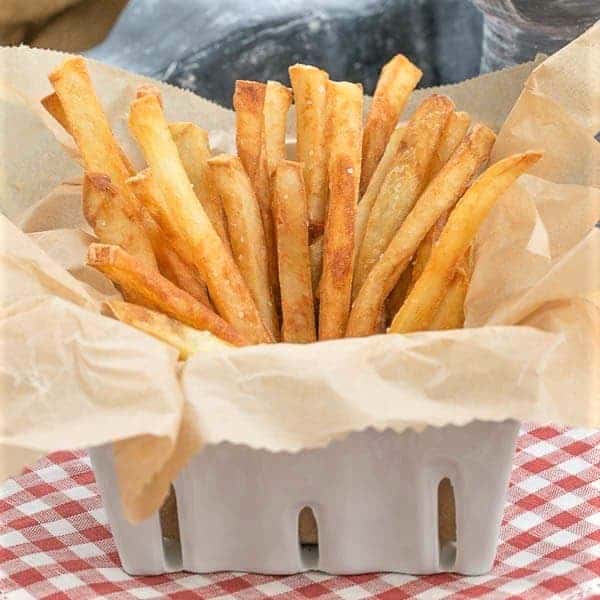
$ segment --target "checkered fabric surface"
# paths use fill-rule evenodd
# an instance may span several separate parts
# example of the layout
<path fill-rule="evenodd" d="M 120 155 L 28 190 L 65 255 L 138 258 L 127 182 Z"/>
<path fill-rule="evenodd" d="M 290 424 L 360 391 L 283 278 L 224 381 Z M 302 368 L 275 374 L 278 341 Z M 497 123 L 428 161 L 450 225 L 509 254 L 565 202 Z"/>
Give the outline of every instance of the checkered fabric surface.
<path fill-rule="evenodd" d="M 30 598 L 64 599 L 107 598 L 130 599 L 171 598 L 309 598 L 357 600 L 363 598 L 400 599 L 485 598 L 558 598 L 577 599 L 600 598 L 600 432 L 550 427 L 523 426 L 519 439 L 495 567 L 489 575 L 467 578 L 448 574 L 420 577 L 392 574 L 372 574 L 349 577 L 336 577 L 314 572 L 284 577 L 273 577 L 235 573 L 196 575 L 184 573 L 153 577 L 130 577 L 120 569 L 119 560 L 87 456 L 82 452 L 55 452 L 17 478 L 9 480 L 0 487 L 0 597 L 15 600 Z"/>

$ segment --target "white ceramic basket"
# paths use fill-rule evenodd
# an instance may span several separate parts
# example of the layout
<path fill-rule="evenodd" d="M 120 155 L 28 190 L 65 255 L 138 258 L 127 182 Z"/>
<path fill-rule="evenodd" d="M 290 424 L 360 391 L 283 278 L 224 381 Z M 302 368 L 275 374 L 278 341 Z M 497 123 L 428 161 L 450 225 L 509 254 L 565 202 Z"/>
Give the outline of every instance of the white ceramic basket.
<path fill-rule="evenodd" d="M 175 571 L 210 572 L 227 570 L 282 574 L 318 569 L 335 575 L 383 571 L 420 574 L 450 571 L 471 575 L 486 573 L 493 564 L 518 427 L 514 420 L 500 423 L 473 422 L 464 426 L 427 427 L 422 433 L 365 430 L 323 448 L 295 453 L 273 453 L 225 443 L 208 447 L 190 461 L 175 483 L 181 544 L 163 539 L 158 513 L 135 527 L 123 518 L 110 445 L 89 451 L 124 570 L 134 575 L 155 574 Z M 452 481 L 456 507 L 456 543 L 440 549 L 438 539 L 438 485 L 445 476 Z M 298 539 L 298 514 L 305 505 L 312 508 L 318 525 L 319 551 L 302 548 Z"/>

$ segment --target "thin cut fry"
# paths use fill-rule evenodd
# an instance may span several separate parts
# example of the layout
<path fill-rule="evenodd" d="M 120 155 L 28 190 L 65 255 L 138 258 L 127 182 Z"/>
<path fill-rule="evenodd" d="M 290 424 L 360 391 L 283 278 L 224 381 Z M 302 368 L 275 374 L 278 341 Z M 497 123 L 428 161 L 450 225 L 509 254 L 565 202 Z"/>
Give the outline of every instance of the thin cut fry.
<path fill-rule="evenodd" d="M 236 265 L 197 199 L 182 164 L 175 144 L 172 139 L 158 99 L 150 95 L 134 101 L 131 106 L 129 121 L 130 127 L 139 144 L 168 205 L 168 215 L 172 230 L 180 239 L 182 244 L 189 244 L 194 263 L 208 287 L 211 299 L 220 314 L 248 340 L 256 343 L 272 341 L 272 337 L 265 328 L 249 291 Z"/>
<path fill-rule="evenodd" d="M 371 210 L 363 240 L 357 258 L 353 288 L 353 298 L 357 295 L 368 274 L 385 250 L 396 232 L 412 208 L 427 182 L 427 175 L 430 163 L 447 121 L 453 111 L 453 102 L 445 96 L 432 95 L 421 103 L 407 125 L 400 148 L 386 177 Z"/>
<path fill-rule="evenodd" d="M 428 176 L 428 180 L 431 180 L 448 160 L 460 143 L 466 134 L 469 128 L 471 120 L 469 113 L 458 111 L 452 113 L 442 133 L 440 140 L 430 164 Z"/>
<path fill-rule="evenodd" d="M 173 346 L 179 351 L 179 360 L 185 360 L 199 351 L 210 351 L 216 349 L 229 347 L 229 344 L 207 331 L 202 331 L 188 326 L 177 320 L 173 319 L 162 313 L 131 303 L 115 300 L 111 300 L 106 303 L 117 319 Z"/>
<path fill-rule="evenodd" d="M 285 144 L 286 126 L 287 115 L 292 101 L 292 90 L 289 88 L 275 81 L 268 81 L 266 85 L 263 110 L 264 130 L 264 149 L 269 177 L 272 177 L 279 163 L 286 158 Z"/>
<path fill-rule="evenodd" d="M 124 158 L 123 152 L 114 137 L 105 114 L 95 93 L 84 58 L 74 57 L 66 60 L 50 74 L 49 78 L 58 96 L 69 126 L 69 132 L 73 137 L 81 153 L 86 171 L 107 174 L 118 190 L 122 201 L 122 208 L 128 217 L 135 220 L 139 219 L 139 202 L 124 183 L 131 174 L 131 166 Z"/>
<path fill-rule="evenodd" d="M 406 124 L 401 124 L 392 133 L 390 137 L 384 153 L 378 165 L 369 182 L 367 189 L 360 199 L 357 210 L 355 233 L 355 248 L 358 250 L 362 244 L 368 221 L 371 210 L 380 191 L 382 185 L 393 164 L 401 144 L 406 128 Z"/>
<path fill-rule="evenodd" d="M 211 155 L 208 133 L 193 123 L 185 122 L 177 122 L 169 124 L 169 129 L 177 147 L 182 163 L 195 192 L 207 215 L 226 247 L 230 248 L 223 208 L 212 178 L 207 162 Z"/>
<path fill-rule="evenodd" d="M 398 54 L 387 63 L 383 67 L 376 87 L 364 130 L 360 193 L 364 194 L 374 172 L 382 157 L 391 134 L 412 92 L 422 77 L 422 71 L 410 62 L 405 56 Z"/>
<path fill-rule="evenodd" d="M 127 184 L 143 204 L 142 215 L 146 232 L 152 244 L 160 272 L 178 286 L 208 306 L 211 306 L 205 283 L 193 262 L 193 257 L 190 246 L 182 241 L 173 230 L 171 222 L 168 217 L 166 202 L 159 187 L 151 176 L 151 170 L 148 168 L 127 180 Z"/>
<path fill-rule="evenodd" d="M 268 269 L 267 254 L 264 231 L 258 204 L 249 179 L 239 158 L 228 155 L 220 155 L 208 161 L 215 184 L 222 199 L 226 214 L 233 256 L 250 290 L 263 321 L 275 339 L 280 335 L 278 321 L 273 299 Z"/>
<path fill-rule="evenodd" d="M 464 323 L 464 304 L 468 289 L 470 277 L 465 264 L 464 257 L 462 258 L 458 266 L 446 293 L 441 302 L 428 328 L 430 330 L 442 330 L 462 328 Z"/>
<path fill-rule="evenodd" d="M 99 270 L 120 287 L 127 299 L 152 309 L 158 310 L 195 328 L 209 331 L 218 337 L 237 346 L 244 345 L 248 342 L 230 325 L 209 308 L 175 285 L 154 270 L 148 269 L 138 260 L 117 246 L 98 244 L 91 244 L 88 251 L 88 264 Z"/>
<path fill-rule="evenodd" d="M 345 82 L 329 82 L 330 109 L 328 114 L 327 137 L 329 156 L 329 188 L 330 192 L 324 238 L 322 275 L 320 285 L 319 330 L 319 339 L 333 339 L 343 337 L 350 310 L 354 256 L 354 236 L 356 208 L 360 178 L 362 134 L 362 107 L 363 101 L 362 86 Z"/>
<path fill-rule="evenodd" d="M 266 141 L 265 103 L 268 85 L 254 81 L 241 81 L 236 81 L 233 103 L 236 113 L 236 143 L 239 157 L 254 189 L 260 210 L 263 227 L 267 255 L 269 278 L 274 291 L 277 287 L 277 269 L 276 246 L 271 206 L 271 198 L 269 182 L 269 172 Z M 276 92 L 271 85 L 270 105 Z M 271 141 L 268 146 L 273 150 Z"/>
<path fill-rule="evenodd" d="M 541 158 L 541 154 L 533 151 L 506 157 L 487 169 L 467 191 L 451 213 L 438 242 L 432 249 L 431 255 L 425 269 L 392 322 L 390 330 L 397 333 L 406 333 L 426 329 L 431 322 L 443 298 L 459 259 L 464 255 L 483 221 L 499 197 L 513 184 L 515 180 Z"/>
<path fill-rule="evenodd" d="M 119 192 L 107 175 L 97 173 L 85 172 L 83 186 L 82 205 L 84 216 L 94 231 L 100 242 L 120 246 L 147 266 L 151 268 L 156 268 L 156 262 L 150 241 L 142 226 L 128 218 L 120 207 L 120 203 L 118 200 Z"/>
<path fill-rule="evenodd" d="M 374 330 L 381 307 L 410 261 L 422 240 L 443 212 L 451 208 L 463 193 L 471 179 L 483 163 L 487 161 L 496 136 L 489 128 L 478 124 L 469 135 L 464 139 L 450 159 L 426 189 L 394 237 L 387 250 L 368 275 L 353 305 L 347 329 L 347 336 L 361 336 L 370 335 Z"/>
<path fill-rule="evenodd" d="M 273 181 L 273 208 L 276 227 L 283 323 L 282 328 L 282 342 L 307 343 L 316 341 L 315 315 L 311 279 L 311 272 L 308 239 L 308 211 L 301 164 L 289 161 L 281 161 L 276 169 Z"/>
<path fill-rule="evenodd" d="M 304 164 L 304 178 L 307 192 L 309 215 L 310 224 L 324 225 L 325 220 L 328 195 L 328 172 L 327 151 L 325 143 L 325 133 L 327 109 L 327 91 L 329 76 L 326 72 L 311 66 L 297 64 L 289 68 L 289 74 L 293 90 L 296 110 L 297 160 Z"/>

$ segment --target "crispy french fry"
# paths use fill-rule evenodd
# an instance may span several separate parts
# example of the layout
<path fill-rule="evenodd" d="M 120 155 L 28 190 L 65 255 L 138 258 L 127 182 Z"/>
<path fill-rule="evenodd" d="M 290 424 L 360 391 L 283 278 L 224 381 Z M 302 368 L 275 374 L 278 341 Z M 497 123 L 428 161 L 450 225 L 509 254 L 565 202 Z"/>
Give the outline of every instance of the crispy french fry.
<path fill-rule="evenodd" d="M 54 88 L 62 106 L 68 125 L 68 130 L 77 144 L 87 171 L 107 174 L 118 190 L 124 212 L 130 219 L 139 220 L 140 203 L 124 183 L 132 173 L 131 166 L 113 135 L 108 121 L 94 90 L 84 58 L 74 57 L 67 59 L 49 75 L 49 79 Z"/>
<path fill-rule="evenodd" d="M 319 339 L 343 338 L 350 310 L 354 256 L 354 236 L 356 208 L 360 178 L 362 134 L 362 107 L 363 103 L 362 86 L 345 82 L 328 82 L 328 92 L 330 105 L 327 126 L 327 138 L 329 157 L 329 199 L 324 237 L 322 274 L 320 285 L 319 326 Z"/>
<path fill-rule="evenodd" d="M 208 306 L 211 306 L 206 287 L 202 277 L 194 265 L 192 252 L 190 246 L 183 242 L 172 228 L 172 224 L 168 217 L 166 202 L 160 189 L 152 177 L 151 170 L 148 168 L 127 180 L 127 184 L 136 195 L 143 205 L 142 213 L 144 226 L 153 248 L 160 272 L 179 287 Z"/>
<path fill-rule="evenodd" d="M 87 263 L 99 270 L 120 287 L 127 299 L 152 309 L 158 310 L 195 328 L 209 331 L 221 339 L 238 346 L 249 343 L 234 328 L 209 308 L 175 285 L 155 270 L 148 269 L 137 259 L 118 246 L 101 244 L 91 244 L 88 251 Z"/>
<path fill-rule="evenodd" d="M 267 251 L 263 226 L 259 206 L 250 181 L 239 158 L 229 155 L 220 155 L 209 159 L 208 163 L 215 185 L 221 197 L 226 214 L 233 256 L 252 295 L 263 321 L 275 339 L 279 338 L 279 325 L 273 299 L 268 267 Z"/>
<path fill-rule="evenodd" d="M 250 342 L 271 342 L 272 338 L 262 322 L 258 310 L 246 285 L 236 265 L 197 199 L 180 159 L 176 146 L 171 136 L 158 99 L 149 95 L 134 101 L 131 106 L 129 121 L 130 127 L 138 142 L 167 203 L 168 215 L 172 230 L 180 239 L 182 244 L 188 244 L 192 250 L 193 264 L 198 270 L 208 287 L 211 299 L 220 314 Z"/>
<path fill-rule="evenodd" d="M 179 351 L 179 360 L 185 360 L 199 351 L 210 351 L 230 347 L 228 343 L 207 331 L 203 331 L 190 327 L 175 319 L 171 318 L 164 314 L 138 305 L 122 301 L 110 300 L 105 302 L 117 319 L 173 346 Z"/>
<path fill-rule="evenodd" d="M 448 97 L 433 94 L 421 103 L 407 125 L 400 148 L 384 181 L 370 212 L 364 236 L 357 256 L 353 287 L 353 299 L 357 295 L 368 274 L 388 246 L 394 235 L 412 208 L 427 182 L 427 175 L 430 163 L 447 121 L 453 111 L 453 103 Z"/>
<path fill-rule="evenodd" d="M 422 77 L 422 71 L 410 62 L 405 56 L 398 54 L 383 66 L 375 91 L 364 129 L 360 195 L 364 194 L 383 154 L 391 134 L 412 92 Z"/>
<path fill-rule="evenodd" d="M 224 213 L 220 198 L 214 184 L 207 162 L 211 155 L 208 133 L 193 123 L 183 122 L 177 122 L 169 124 L 169 129 L 177 147 L 182 163 L 197 196 L 210 220 L 226 247 L 230 248 L 230 243 L 228 238 Z"/>
<path fill-rule="evenodd" d="M 471 120 L 469 113 L 457 111 L 451 114 L 442 133 L 439 143 L 435 151 L 429 166 L 428 180 L 431 180 L 448 160 L 459 144 L 467 133 Z"/>
<path fill-rule="evenodd" d="M 263 112 L 266 88 L 266 84 L 254 81 L 237 80 L 235 84 L 233 103 L 236 119 L 236 141 L 237 153 L 248 176 L 253 184 L 255 183 L 263 143 L 264 129 Z"/>
<path fill-rule="evenodd" d="M 384 153 L 369 181 L 369 185 L 359 201 L 357 211 L 355 233 L 355 246 L 356 250 L 360 249 L 363 241 L 369 216 L 374 203 L 380 191 L 382 185 L 393 164 L 401 144 L 406 128 L 406 124 L 400 124 L 392 133 L 390 137 Z"/>
<path fill-rule="evenodd" d="M 390 332 L 405 333 L 426 329 L 431 322 L 446 292 L 458 262 L 465 253 L 473 240 L 481 224 L 497 200 L 514 182 L 520 176 L 541 158 L 541 154 L 536 152 L 528 152 L 506 157 L 487 169 L 467 191 L 450 214 L 448 221 L 437 243 L 432 249 L 431 255 L 422 274 L 392 322 Z"/>
<path fill-rule="evenodd" d="M 410 261 L 422 240 L 443 212 L 451 208 L 463 193 L 474 174 L 488 159 L 495 137 L 494 133 L 488 128 L 482 125 L 476 125 L 470 134 L 466 136 L 450 159 L 428 186 L 399 229 L 385 252 L 370 272 L 353 304 L 347 330 L 347 336 L 361 336 L 370 335 L 374 330 L 381 307 Z"/>
<path fill-rule="evenodd" d="M 329 75 L 324 71 L 312 66 L 297 64 L 289 67 L 289 74 L 293 90 L 296 113 L 297 144 L 296 148 L 297 160 L 304 164 L 304 178 L 307 192 L 309 215 L 309 222 L 322 225 L 325 221 L 328 193 L 328 169 L 327 150 L 325 142 L 325 133 L 327 109 L 327 91 Z"/>
<path fill-rule="evenodd" d="M 63 107 L 57 94 L 54 92 L 44 97 L 40 102 L 45 109 L 63 128 L 66 131 L 70 134 L 70 129 L 66 114 L 65 113 Z"/>
<path fill-rule="evenodd" d="M 273 208 L 276 227 L 283 323 L 282 328 L 282 342 L 305 343 L 316 341 L 315 314 L 311 278 L 311 271 L 308 241 L 308 213 L 306 196 L 303 179 L 303 167 L 299 162 L 281 161 L 275 171 L 273 182 Z"/>
<path fill-rule="evenodd" d="M 277 267 L 276 246 L 272 214 L 266 139 L 265 104 L 268 85 L 254 81 L 246 81 L 238 80 L 236 84 L 233 101 L 234 108 L 236 112 L 236 144 L 239 157 L 253 187 L 259 205 L 264 234 L 270 283 L 274 292 L 277 287 Z M 274 93 L 272 85 L 270 103 L 272 107 Z M 272 143 L 268 144 L 272 152 Z"/>
<path fill-rule="evenodd" d="M 275 81 L 268 81 L 266 85 L 265 91 L 263 111 L 264 133 L 264 149 L 269 177 L 272 177 L 279 163 L 286 159 L 285 141 L 287 116 L 292 100 L 292 90 L 289 88 Z"/>
<path fill-rule="evenodd" d="M 464 323 L 464 304 L 468 289 L 470 278 L 470 274 L 467 269 L 463 259 L 461 259 L 447 291 L 434 315 L 428 328 L 430 330 L 441 330 L 462 328 Z"/>
<path fill-rule="evenodd" d="M 150 268 L 156 268 L 156 262 L 151 243 L 142 226 L 128 218 L 121 208 L 118 200 L 119 190 L 111 183 L 110 178 L 106 175 L 98 173 L 86 172 L 83 181 L 82 207 L 85 218 L 93 229 L 100 242 L 120 246 Z"/>

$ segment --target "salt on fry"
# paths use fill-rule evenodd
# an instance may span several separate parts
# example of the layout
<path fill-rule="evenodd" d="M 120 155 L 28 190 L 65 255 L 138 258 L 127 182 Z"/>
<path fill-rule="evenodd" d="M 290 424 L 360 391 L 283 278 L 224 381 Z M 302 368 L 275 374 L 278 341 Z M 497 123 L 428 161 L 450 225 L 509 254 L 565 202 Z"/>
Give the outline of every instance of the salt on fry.
<path fill-rule="evenodd" d="M 279 326 L 272 293 L 264 231 L 259 206 L 249 178 L 246 173 L 239 158 L 229 155 L 219 155 L 208 160 L 214 182 L 222 200 L 227 220 L 230 240 L 234 259 L 251 293 L 263 321 L 274 338 L 279 338 Z"/>
<path fill-rule="evenodd" d="M 195 124 L 187 122 L 175 122 L 169 124 L 169 130 L 177 147 L 180 158 L 189 179 L 193 186 L 196 195 L 216 231 L 221 238 L 226 247 L 230 247 L 223 208 L 212 178 L 207 162 L 211 155 L 208 133 Z"/>
<path fill-rule="evenodd" d="M 372 102 L 364 129 L 360 195 L 364 194 L 375 171 L 383 155 L 391 134 L 401 115 L 412 92 L 422 77 L 422 72 L 404 56 L 399 53 L 383 66 L 373 97 Z"/>
<path fill-rule="evenodd" d="M 198 201 L 181 161 L 175 144 L 171 136 L 158 99 L 151 95 L 134 100 L 130 108 L 129 125 L 137 140 L 167 203 L 168 215 L 172 229 L 180 239 L 182 244 L 190 245 L 193 262 L 207 285 L 211 299 L 220 314 L 250 342 L 271 342 L 272 338 L 262 322 L 257 308 L 236 264 Z"/>
<path fill-rule="evenodd" d="M 179 352 L 179 360 L 186 360 L 199 351 L 209 351 L 217 349 L 231 347 L 228 343 L 207 331 L 202 331 L 188 326 L 183 323 L 164 314 L 135 304 L 116 300 L 110 300 L 105 303 L 117 319 L 175 347 Z"/>
<path fill-rule="evenodd" d="M 406 127 L 399 150 L 385 179 L 370 212 L 364 236 L 357 256 L 353 287 L 353 299 L 357 295 L 368 274 L 385 250 L 396 232 L 412 208 L 427 182 L 427 175 L 430 163 L 445 126 L 453 110 L 453 103 L 449 98 L 439 95 L 432 95 L 425 99 L 416 110 Z"/>
<path fill-rule="evenodd" d="M 273 206 L 278 252 L 279 275 L 283 324 L 282 325 L 282 342 L 305 343 L 316 341 L 315 313 L 311 279 L 311 267 L 309 250 L 308 219 L 307 203 L 303 177 L 303 169 L 300 163 L 282 160 L 276 168 L 273 179 Z"/>
<path fill-rule="evenodd" d="M 319 293 L 319 339 L 343 338 L 350 310 L 354 256 L 354 239 L 355 219 L 360 179 L 362 135 L 362 107 L 363 103 L 362 86 L 346 82 L 328 82 L 329 106 L 327 128 L 327 138 L 329 158 L 329 198 L 324 236 L 322 273 Z"/>
<path fill-rule="evenodd" d="M 466 137 L 446 164 L 425 190 L 399 229 L 385 252 L 370 272 L 353 304 L 347 330 L 347 336 L 362 336 L 369 335 L 374 331 L 379 313 L 384 302 L 412 258 L 422 240 L 444 211 L 450 209 L 461 196 L 476 172 L 488 159 L 496 135 L 488 128 L 482 125 L 476 125 L 471 133 Z"/>
<path fill-rule="evenodd" d="M 159 310 L 167 315 L 195 328 L 209 331 L 221 339 L 238 346 L 244 345 L 248 342 L 230 325 L 209 308 L 175 285 L 155 270 L 147 268 L 137 259 L 118 246 L 99 244 L 91 244 L 88 251 L 87 263 L 100 271 L 121 288 L 126 299 L 153 309 Z"/>
<path fill-rule="evenodd" d="M 327 151 L 325 141 L 325 133 L 327 113 L 327 94 L 329 75 L 324 71 L 312 66 L 297 64 L 289 67 L 289 74 L 294 96 L 294 100 L 296 111 L 296 150 L 297 160 L 304 165 L 304 177 L 308 201 L 309 219 L 310 223 L 322 226 L 325 222 L 328 197 L 328 166 Z"/>
<path fill-rule="evenodd" d="M 431 255 L 423 272 L 392 322 L 390 332 L 405 333 L 427 329 L 446 292 L 458 262 L 467 250 L 482 223 L 495 203 L 520 175 L 524 173 L 541 158 L 541 154 L 536 152 L 527 152 L 506 157 L 488 168 L 465 193 L 451 213 L 438 241 L 432 248 Z"/>

